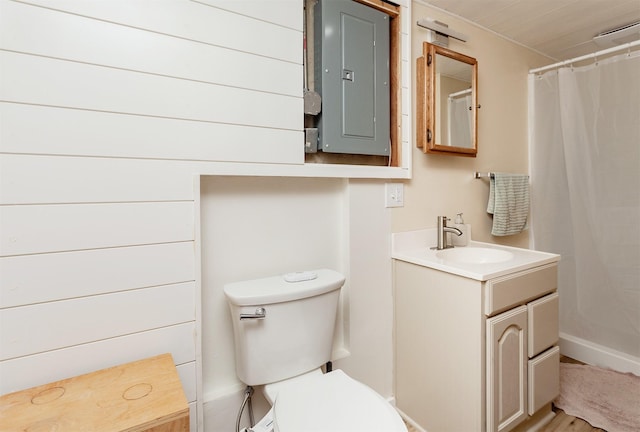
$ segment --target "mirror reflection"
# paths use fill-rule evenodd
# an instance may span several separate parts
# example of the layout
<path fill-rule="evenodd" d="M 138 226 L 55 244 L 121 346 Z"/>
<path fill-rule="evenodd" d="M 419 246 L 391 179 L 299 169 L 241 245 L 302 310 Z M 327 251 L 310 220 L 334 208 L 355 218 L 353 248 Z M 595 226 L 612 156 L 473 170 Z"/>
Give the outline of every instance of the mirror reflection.
<path fill-rule="evenodd" d="M 473 146 L 472 139 L 472 66 L 437 53 L 436 58 L 436 119 L 439 125 L 436 129 L 436 142 L 442 145 L 470 148 Z"/>
<path fill-rule="evenodd" d="M 418 59 L 418 146 L 428 153 L 442 153 L 475 156 L 477 152 L 476 122 L 477 118 L 477 94 L 476 87 L 477 63 L 475 59 L 425 42 L 423 48 L 423 56 Z"/>

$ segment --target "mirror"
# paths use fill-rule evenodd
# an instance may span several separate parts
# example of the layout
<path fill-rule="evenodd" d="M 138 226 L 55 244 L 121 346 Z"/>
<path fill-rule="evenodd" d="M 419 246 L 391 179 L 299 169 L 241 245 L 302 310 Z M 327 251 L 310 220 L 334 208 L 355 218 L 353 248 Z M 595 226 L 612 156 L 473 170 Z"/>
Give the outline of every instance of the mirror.
<path fill-rule="evenodd" d="M 423 42 L 423 55 L 417 59 L 417 146 L 427 153 L 445 154 L 475 157 L 477 153 L 477 94 L 477 61 L 473 58 L 439 46 Z"/>

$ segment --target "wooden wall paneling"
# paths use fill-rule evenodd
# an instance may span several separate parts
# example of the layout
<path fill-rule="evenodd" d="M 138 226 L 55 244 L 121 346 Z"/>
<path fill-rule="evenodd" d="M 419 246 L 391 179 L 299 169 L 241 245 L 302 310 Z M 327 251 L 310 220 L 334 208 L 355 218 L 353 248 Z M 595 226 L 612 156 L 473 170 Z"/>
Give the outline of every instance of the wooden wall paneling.
<path fill-rule="evenodd" d="M 194 361 L 183 364 L 177 365 L 176 369 L 181 380 L 183 389 L 188 402 L 192 402 L 196 400 L 196 382 L 195 361 Z"/>
<path fill-rule="evenodd" d="M 410 58 L 406 58 L 402 57 L 402 77 L 403 89 L 411 90 L 411 67 Z M 408 36 L 403 35 L 403 41 L 402 45 L 403 49 L 403 55 L 408 55 L 408 53 L 404 52 L 405 48 L 404 48 L 408 43 Z M 408 109 L 410 105 L 409 103 L 410 99 L 408 99 L 406 103 Z M 410 114 L 410 111 L 407 111 L 406 114 Z"/>
<path fill-rule="evenodd" d="M 54 10 L 62 11 L 142 29 L 224 47 L 231 49 L 302 64 L 302 30 L 296 30 L 262 20 L 215 8 L 192 1 L 136 1 L 122 0 L 98 1 L 28 0 L 27 4 L 38 5 Z M 248 35 L 260 35 L 252 38 Z"/>
<path fill-rule="evenodd" d="M 0 37 L 4 49 L 26 53 L 144 72 L 236 87 L 296 96 L 302 96 L 302 65 L 269 57 L 254 55 L 222 47 L 108 22 L 14 2 L 9 2 L 3 6 L 3 12 L 0 16 Z"/>
<path fill-rule="evenodd" d="M 215 0 L 166 2 L 30 0 L 0 3 L 0 101 L 3 124 L 0 133 L 0 156 L 0 217 L 3 226 L 0 235 L 0 308 L 0 389 L 2 393 L 69 376 L 170 350 L 174 355 L 192 410 L 192 430 L 203 425 L 194 400 L 201 398 L 198 307 L 194 265 L 194 174 L 216 171 L 227 162 L 301 165 L 304 161 L 302 127 L 302 1 L 288 0 L 284 11 L 280 0 L 251 6 L 238 2 L 224 6 Z"/>
<path fill-rule="evenodd" d="M 279 25 L 302 31 L 302 22 L 303 4 L 302 0 L 267 0 L 250 2 L 246 1 L 212 0 L 195 0 L 197 2 L 243 15 L 253 17 Z"/>
<path fill-rule="evenodd" d="M 410 104 L 410 99 L 408 99 L 409 95 L 409 89 L 403 86 L 402 91 L 402 111 L 403 117 L 409 115 L 410 111 L 409 102 Z M 406 139 L 405 137 L 402 138 Z"/>
<path fill-rule="evenodd" d="M 198 402 L 190 402 L 189 404 L 190 416 L 189 421 L 190 419 L 190 426 L 189 431 L 193 431 L 194 432 L 199 431 L 197 424 L 202 424 L 202 421 L 198 422 Z"/>
<path fill-rule="evenodd" d="M 193 177 L 193 184 L 195 196 L 194 205 L 194 253 L 195 257 L 194 262 L 195 273 L 196 277 L 194 281 L 195 287 L 195 299 L 196 303 L 195 316 L 195 337 L 196 381 L 196 396 L 199 403 L 199 408 L 192 412 L 193 417 L 191 420 L 192 425 L 191 430 L 195 431 L 194 425 L 200 425 L 203 430 L 204 420 L 204 412 L 203 407 L 204 401 L 203 364 L 202 345 L 216 343 L 210 338 L 205 338 L 203 334 L 203 286 L 202 269 L 203 265 L 202 258 L 202 207 L 201 209 L 202 197 L 201 186 L 202 176 L 198 175 Z M 205 265 L 210 265 L 210 263 L 205 263 Z"/>
<path fill-rule="evenodd" d="M 3 330 L 0 334 L 1 360 L 13 358 L 76 345 L 195 320 L 195 282 L 182 283 L 94 296 L 62 301 L 37 304 L 0 310 L 0 325 Z"/>
<path fill-rule="evenodd" d="M 172 201 L 194 199 L 192 174 L 194 171 L 193 164 L 170 161 L 97 158 L 67 157 L 28 155 L 0 155 L 0 179 L 4 182 L 0 194 L 0 204 L 90 203 L 101 202 Z"/>
<path fill-rule="evenodd" d="M 0 308 L 12 307 L 57 300 L 61 300 L 120 291 L 191 281 L 195 281 L 194 245 L 192 241 L 116 248 L 98 249 L 48 254 L 24 255 L 0 258 Z"/>
<path fill-rule="evenodd" d="M 407 145 L 410 143 L 411 123 L 410 124 L 411 118 L 409 115 L 403 115 L 402 118 L 402 129 L 403 143 L 407 143 Z M 406 152 L 403 153 L 406 154 Z"/>
<path fill-rule="evenodd" d="M 107 156 L 131 158 L 150 158 L 231 162 L 294 163 L 300 164 L 304 162 L 304 140 L 302 129 L 296 130 L 276 129 L 217 123 L 208 121 L 194 121 L 71 109 L 0 102 L 0 118 L 4 119 L 0 133 L 0 151 L 27 154 Z M 9 172 L 11 161 L 1 166 L 0 177 L 5 182 L 11 180 Z M 199 173 L 199 165 L 189 164 L 173 164 L 173 170 L 190 169 Z M 141 170 L 148 165 L 139 164 Z M 6 193 L 0 190 L 0 197 Z M 28 167 L 24 163 L 20 169 Z M 31 163 L 38 164 L 34 159 Z"/>
<path fill-rule="evenodd" d="M 301 97 L 285 96 L 154 75 L 9 52 L 0 52 L 0 62 L 3 66 L 0 96 L 5 101 L 76 108 L 205 121 L 299 130 L 303 122 L 303 101 Z"/>
<path fill-rule="evenodd" d="M 195 325 L 193 321 L 180 324 L 116 337 L 11 359 L 0 362 L 0 395 L 94 371 L 167 352 L 171 353 L 177 365 L 190 362 L 195 358 Z"/>
<path fill-rule="evenodd" d="M 4 228 L 0 231 L 0 256 L 8 256 L 26 254 L 65 251 L 193 240 L 194 235 L 193 224 L 193 202 L 150 202 L 145 203 L 71 204 L 52 205 L 0 206 L 0 219 Z"/>
<path fill-rule="evenodd" d="M 407 156 L 406 160 L 403 160 L 403 166 L 408 168 L 411 172 L 411 155 L 413 151 L 413 145 L 410 139 L 413 135 L 411 123 L 413 114 L 412 103 L 412 81 L 411 77 L 413 61 L 411 55 L 411 33 L 414 22 L 411 18 L 411 1 L 402 1 L 398 2 L 401 4 L 401 31 L 402 35 L 401 52 L 402 86 L 402 117 L 401 121 L 403 154 Z"/>

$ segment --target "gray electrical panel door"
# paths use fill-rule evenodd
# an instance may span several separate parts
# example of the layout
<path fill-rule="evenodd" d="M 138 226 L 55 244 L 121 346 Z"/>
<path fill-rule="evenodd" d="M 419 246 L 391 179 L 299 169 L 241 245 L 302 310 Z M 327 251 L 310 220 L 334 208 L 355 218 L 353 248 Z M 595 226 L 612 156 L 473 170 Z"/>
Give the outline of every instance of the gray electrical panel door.
<path fill-rule="evenodd" d="M 314 69 L 316 80 L 315 87 L 322 97 L 322 109 L 318 120 L 319 136 L 318 149 L 325 152 L 376 155 L 390 155 L 390 105 L 389 82 L 389 18 L 387 14 L 349 0 L 322 0 L 317 3 L 314 16 L 315 24 L 315 62 Z"/>

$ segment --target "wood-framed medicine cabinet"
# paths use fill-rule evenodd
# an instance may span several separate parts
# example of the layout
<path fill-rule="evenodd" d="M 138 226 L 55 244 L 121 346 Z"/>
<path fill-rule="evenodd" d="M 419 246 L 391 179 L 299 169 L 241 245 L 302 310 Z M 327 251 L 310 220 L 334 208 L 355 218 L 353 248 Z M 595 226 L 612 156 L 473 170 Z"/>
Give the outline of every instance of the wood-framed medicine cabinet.
<path fill-rule="evenodd" d="M 473 157 L 477 156 L 477 110 L 479 106 L 477 102 L 477 62 L 475 58 L 464 55 L 443 47 L 424 42 L 422 56 L 417 59 L 417 87 L 416 114 L 417 146 L 427 153 Z"/>

